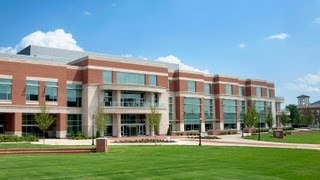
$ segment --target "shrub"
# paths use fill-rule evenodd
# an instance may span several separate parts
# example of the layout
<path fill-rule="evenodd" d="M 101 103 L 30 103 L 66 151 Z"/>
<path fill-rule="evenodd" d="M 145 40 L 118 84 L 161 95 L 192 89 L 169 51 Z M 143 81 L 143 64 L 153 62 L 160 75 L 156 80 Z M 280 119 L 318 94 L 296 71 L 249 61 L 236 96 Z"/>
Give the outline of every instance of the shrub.
<path fill-rule="evenodd" d="M 19 137 L 15 135 L 0 135 L 0 142 L 25 142 L 23 141 L 33 142 L 38 141 L 38 138 L 35 136 L 25 136 Z"/>
<path fill-rule="evenodd" d="M 169 135 L 172 135 L 171 130 L 170 126 L 169 128 L 168 126 L 167 135 L 171 136 Z"/>

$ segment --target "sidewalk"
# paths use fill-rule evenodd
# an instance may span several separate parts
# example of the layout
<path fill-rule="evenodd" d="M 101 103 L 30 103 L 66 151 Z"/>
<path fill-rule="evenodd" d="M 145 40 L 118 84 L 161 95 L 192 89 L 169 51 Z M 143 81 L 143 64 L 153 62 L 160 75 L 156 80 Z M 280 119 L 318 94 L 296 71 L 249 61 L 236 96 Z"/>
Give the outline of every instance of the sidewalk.
<path fill-rule="evenodd" d="M 241 134 L 237 134 L 235 135 L 229 135 L 217 136 L 222 139 L 216 139 L 212 140 L 208 139 L 202 139 L 202 145 L 209 146 L 233 146 L 256 147 L 263 147 L 280 148 L 303 149 L 307 149 L 320 150 L 320 144 L 302 144 L 286 143 L 268 142 L 253 140 L 242 139 Z M 46 144 L 49 145 L 92 145 L 92 139 L 83 140 L 61 139 L 46 139 Z M 160 136 L 156 139 L 165 139 L 169 138 L 176 141 L 172 143 L 157 143 L 157 145 L 199 145 L 199 139 L 194 139 L 183 137 L 176 136 L 172 137 Z M 115 140 L 119 140 L 121 138 L 109 138 L 109 144 L 112 145 L 154 145 L 154 143 L 114 143 Z M 154 137 L 131 137 L 129 138 L 124 138 L 121 140 L 128 139 L 150 139 Z M 42 139 L 38 142 L 32 142 L 32 144 L 42 144 Z"/>

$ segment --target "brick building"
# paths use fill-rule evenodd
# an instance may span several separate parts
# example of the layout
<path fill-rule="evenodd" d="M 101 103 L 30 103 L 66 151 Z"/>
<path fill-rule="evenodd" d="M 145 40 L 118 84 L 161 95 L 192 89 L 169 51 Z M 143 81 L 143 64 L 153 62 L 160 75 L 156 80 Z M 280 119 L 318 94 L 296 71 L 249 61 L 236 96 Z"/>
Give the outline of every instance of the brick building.
<path fill-rule="evenodd" d="M 39 111 L 39 107 L 44 104 L 48 107 L 50 112 L 56 119 L 46 136 L 52 137 L 63 138 L 79 131 L 85 135 L 90 136 L 92 132 L 92 116 L 99 106 L 102 106 L 104 111 L 109 117 L 106 127 L 105 135 L 118 137 L 127 136 L 139 136 L 148 135 L 148 126 L 145 121 L 146 114 L 150 113 L 150 106 L 156 107 L 157 111 L 161 116 L 160 134 L 166 134 L 169 127 L 174 131 L 190 131 L 202 129 L 203 131 L 212 130 L 235 129 L 240 130 L 241 122 L 248 107 L 253 105 L 259 111 L 261 127 L 265 126 L 264 119 L 270 110 L 273 114 L 275 120 L 280 111 L 280 105 L 284 100 L 276 98 L 274 84 L 270 82 L 252 79 L 242 79 L 234 77 L 219 75 L 212 75 L 196 72 L 180 70 L 178 65 L 167 63 L 115 56 L 35 46 L 29 46 L 15 55 L 7 54 L 0 54 L 0 133 L 23 135 L 40 133 L 33 120 L 33 114 Z"/>

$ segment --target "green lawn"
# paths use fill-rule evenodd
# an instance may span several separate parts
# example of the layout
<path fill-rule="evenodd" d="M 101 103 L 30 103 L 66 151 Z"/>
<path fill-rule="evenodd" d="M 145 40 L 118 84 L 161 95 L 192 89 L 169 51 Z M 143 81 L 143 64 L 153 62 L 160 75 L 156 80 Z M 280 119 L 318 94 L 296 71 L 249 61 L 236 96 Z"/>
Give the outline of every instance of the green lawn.
<path fill-rule="evenodd" d="M 0 179 L 44 179 L 42 178 L 57 179 L 319 179 L 320 175 L 320 151 L 312 150 L 281 149 L 265 148 L 231 147 L 191 146 L 111 146 L 108 153 L 76 154 L 58 154 L 36 155 L 16 155 L 0 156 Z"/>
<path fill-rule="evenodd" d="M 310 132 L 312 133 L 294 134 L 285 136 L 284 139 L 273 138 L 271 133 L 263 134 L 261 134 L 261 141 L 279 142 L 290 143 L 309 144 L 320 144 L 320 132 Z M 257 140 L 258 138 L 257 134 L 252 136 L 247 136 L 243 138 L 248 139 L 252 139 Z"/>

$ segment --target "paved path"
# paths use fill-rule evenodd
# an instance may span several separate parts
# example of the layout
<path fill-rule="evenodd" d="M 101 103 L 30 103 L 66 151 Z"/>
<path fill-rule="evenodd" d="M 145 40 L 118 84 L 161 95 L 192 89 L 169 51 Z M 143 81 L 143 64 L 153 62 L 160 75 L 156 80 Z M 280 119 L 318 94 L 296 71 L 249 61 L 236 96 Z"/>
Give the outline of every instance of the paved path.
<path fill-rule="evenodd" d="M 267 142 L 263 141 L 249 140 L 241 138 L 241 134 L 234 135 L 229 135 L 217 136 L 222 139 L 209 140 L 205 139 L 202 140 L 202 145 L 209 146 L 234 146 L 257 147 L 264 147 L 281 148 L 304 149 L 309 149 L 320 150 L 320 144 L 301 144 L 287 143 Z M 55 145 L 92 145 L 92 139 L 84 140 L 59 139 L 46 139 L 46 144 Z M 194 139 L 176 136 L 177 137 L 168 137 L 162 136 L 157 139 L 166 139 L 168 138 L 173 139 L 177 142 L 171 143 L 156 143 L 159 145 L 199 145 L 199 139 Z M 110 145 L 154 145 L 154 143 L 114 143 L 115 140 L 119 140 L 119 138 L 110 138 Z M 33 144 L 42 144 L 42 139 L 38 142 L 33 142 Z M 143 139 L 149 139 L 153 137 L 138 137 Z M 130 137 L 129 139 L 136 139 L 137 137 Z"/>

